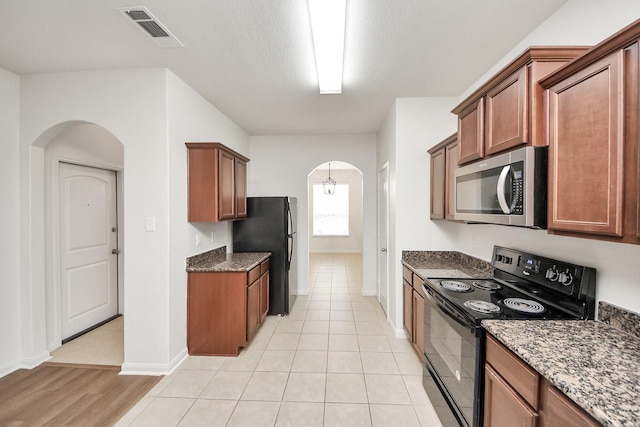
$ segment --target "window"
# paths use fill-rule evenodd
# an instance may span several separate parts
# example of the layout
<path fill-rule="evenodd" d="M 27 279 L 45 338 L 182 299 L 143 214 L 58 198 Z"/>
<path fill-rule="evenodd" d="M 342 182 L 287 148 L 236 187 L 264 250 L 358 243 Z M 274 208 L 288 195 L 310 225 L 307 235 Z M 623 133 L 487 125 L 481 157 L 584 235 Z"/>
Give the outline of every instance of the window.
<path fill-rule="evenodd" d="M 334 195 L 325 195 L 321 184 L 313 184 L 313 236 L 349 236 L 349 184 L 337 184 Z"/>

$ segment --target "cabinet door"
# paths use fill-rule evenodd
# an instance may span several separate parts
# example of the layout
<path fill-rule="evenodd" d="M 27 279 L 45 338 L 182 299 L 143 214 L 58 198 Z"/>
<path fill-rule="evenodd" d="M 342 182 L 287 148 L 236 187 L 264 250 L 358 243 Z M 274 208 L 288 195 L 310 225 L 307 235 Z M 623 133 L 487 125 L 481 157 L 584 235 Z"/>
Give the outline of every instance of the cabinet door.
<path fill-rule="evenodd" d="M 463 111 L 458 116 L 458 131 L 459 159 L 458 164 L 462 164 L 485 157 L 484 156 L 484 98 L 480 98 L 474 105 Z"/>
<path fill-rule="evenodd" d="M 458 145 L 456 140 L 456 143 L 450 144 L 445 149 L 445 158 L 446 162 L 445 169 L 445 218 L 449 220 L 455 220 L 455 207 L 456 203 L 455 194 L 455 170 L 457 169 L 458 153 Z"/>
<path fill-rule="evenodd" d="M 527 142 L 528 136 L 528 96 L 527 67 L 523 67 L 487 93 L 486 98 L 485 141 L 487 154 L 492 154 L 512 148 Z"/>
<path fill-rule="evenodd" d="M 217 151 L 212 148 L 194 148 L 192 147 L 188 149 L 188 222 L 213 222 L 217 221 L 217 215 L 215 214 L 217 206 L 217 196 L 216 189 L 218 177 L 217 176 Z"/>
<path fill-rule="evenodd" d="M 549 383 L 546 380 L 543 384 L 541 398 L 542 404 L 540 414 L 540 427 L 597 427 L 602 425 L 594 420 L 591 416 L 587 414 L 573 402 Z"/>
<path fill-rule="evenodd" d="M 227 219 L 234 219 L 236 215 L 235 171 L 235 158 L 233 155 L 222 150 L 219 150 L 219 167 L 218 178 L 219 182 L 218 205 L 219 210 L 218 215 L 218 219 L 222 220 Z"/>
<path fill-rule="evenodd" d="M 505 380 L 501 377 L 487 364 L 485 367 L 485 392 L 484 427 L 536 427 L 538 424 L 538 415 L 509 385 Z"/>
<path fill-rule="evenodd" d="M 413 303 L 412 307 L 413 311 L 413 338 L 414 345 L 421 359 L 424 358 L 424 299 L 414 288 L 413 293 Z"/>
<path fill-rule="evenodd" d="M 260 324 L 260 280 L 257 280 L 247 287 L 247 341 L 250 341 L 257 331 Z"/>
<path fill-rule="evenodd" d="M 445 149 L 443 148 L 431 155 L 430 178 L 431 187 L 430 204 L 430 219 L 444 219 L 445 215 L 445 184 L 446 180 L 445 173 Z"/>
<path fill-rule="evenodd" d="M 623 215 L 624 143 L 623 121 L 624 117 L 623 98 L 623 53 L 620 51 L 606 57 L 560 82 L 548 90 L 549 108 L 549 229 L 617 236 L 622 236 Z"/>
<path fill-rule="evenodd" d="M 235 187 L 236 209 L 236 218 L 246 218 L 247 214 L 247 162 L 237 158 L 235 160 Z"/>
<path fill-rule="evenodd" d="M 189 354 L 194 355 L 207 355 L 234 356 L 238 354 L 240 347 L 246 345 L 247 327 L 247 287 L 246 274 L 231 272 L 199 272 L 197 273 L 188 273 L 187 302 L 187 342 Z"/>
<path fill-rule="evenodd" d="M 413 340 L 413 316 L 412 312 L 413 298 L 413 289 L 410 284 L 403 280 L 403 312 L 404 310 L 403 319 L 403 325 L 407 332 L 410 339 Z"/>

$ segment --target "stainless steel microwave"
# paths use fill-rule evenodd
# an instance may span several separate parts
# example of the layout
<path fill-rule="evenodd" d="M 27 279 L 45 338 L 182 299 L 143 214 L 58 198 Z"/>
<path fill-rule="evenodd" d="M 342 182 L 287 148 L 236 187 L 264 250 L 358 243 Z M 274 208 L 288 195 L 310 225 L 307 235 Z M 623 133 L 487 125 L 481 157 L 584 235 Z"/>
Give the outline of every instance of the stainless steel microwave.
<path fill-rule="evenodd" d="M 525 147 L 463 166 L 455 170 L 455 219 L 470 222 L 499 224 L 535 228 L 546 229 L 547 222 L 547 147 Z"/>

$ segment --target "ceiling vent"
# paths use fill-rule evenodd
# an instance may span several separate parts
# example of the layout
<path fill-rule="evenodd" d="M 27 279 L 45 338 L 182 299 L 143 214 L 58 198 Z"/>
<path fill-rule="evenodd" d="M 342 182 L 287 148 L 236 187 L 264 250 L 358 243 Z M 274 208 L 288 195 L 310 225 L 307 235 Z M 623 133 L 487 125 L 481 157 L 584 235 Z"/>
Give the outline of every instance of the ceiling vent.
<path fill-rule="evenodd" d="M 118 7 L 117 9 L 126 16 L 139 28 L 145 32 L 158 46 L 164 48 L 183 47 L 183 44 L 172 34 L 150 13 L 146 7 L 142 6 L 134 6 L 130 7 Z"/>

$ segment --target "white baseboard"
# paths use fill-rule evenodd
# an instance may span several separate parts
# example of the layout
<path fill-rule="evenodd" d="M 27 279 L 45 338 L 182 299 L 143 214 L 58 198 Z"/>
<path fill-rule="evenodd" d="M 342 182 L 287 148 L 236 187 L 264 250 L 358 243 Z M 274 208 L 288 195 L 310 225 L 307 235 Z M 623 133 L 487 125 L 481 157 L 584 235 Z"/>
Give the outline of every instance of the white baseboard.
<path fill-rule="evenodd" d="M 51 354 L 47 351 L 45 351 L 36 356 L 30 357 L 24 357 L 21 359 L 20 366 L 21 369 L 32 369 L 36 367 L 50 359 L 51 359 Z"/>
<path fill-rule="evenodd" d="M 387 321 L 390 326 L 393 330 L 396 338 L 408 338 L 408 336 L 404 328 L 396 328 L 395 326 L 391 321 L 391 319 L 387 317 Z"/>
<path fill-rule="evenodd" d="M 187 348 L 185 348 L 167 364 L 127 363 L 125 362 L 121 367 L 120 375 L 135 375 L 156 376 L 169 375 L 174 372 L 177 367 L 188 357 L 188 353 Z"/>

